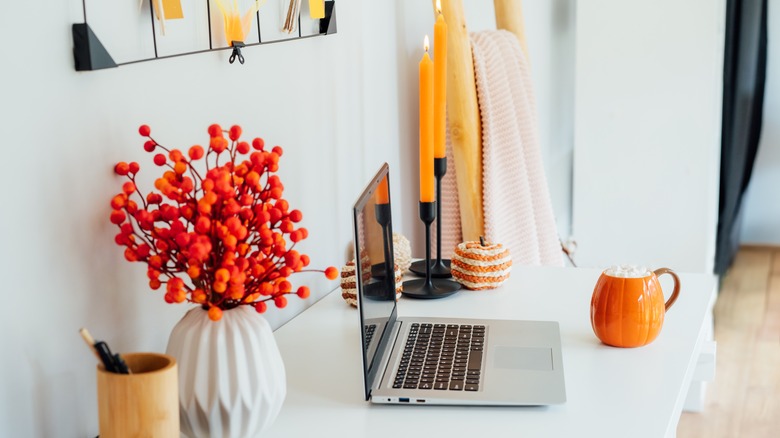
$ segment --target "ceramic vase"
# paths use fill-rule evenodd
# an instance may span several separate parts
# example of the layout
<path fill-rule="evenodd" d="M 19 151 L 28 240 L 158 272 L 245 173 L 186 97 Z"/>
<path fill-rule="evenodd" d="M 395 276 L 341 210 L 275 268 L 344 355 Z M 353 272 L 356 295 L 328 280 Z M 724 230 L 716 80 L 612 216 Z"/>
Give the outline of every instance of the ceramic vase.
<path fill-rule="evenodd" d="M 166 352 L 177 359 L 179 370 L 179 398 L 181 429 L 182 436 L 193 438 L 207 437 L 243 438 L 256 437 L 273 422 L 280 410 L 286 394 L 286 377 L 283 363 L 272 331 L 266 320 L 249 306 L 241 306 L 224 311 L 221 320 L 216 322 L 210 320 L 206 311 L 199 307 L 190 310 L 172 330 Z"/>

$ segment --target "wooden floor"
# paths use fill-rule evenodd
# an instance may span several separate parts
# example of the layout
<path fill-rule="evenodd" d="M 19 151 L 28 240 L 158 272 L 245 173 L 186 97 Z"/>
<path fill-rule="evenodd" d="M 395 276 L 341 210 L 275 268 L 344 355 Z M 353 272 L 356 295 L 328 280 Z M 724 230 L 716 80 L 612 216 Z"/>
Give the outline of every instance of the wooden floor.
<path fill-rule="evenodd" d="M 717 343 L 716 378 L 708 387 L 705 409 L 703 413 L 683 413 L 678 426 L 678 437 L 729 437 L 780 437 L 780 248 L 765 248 L 745 247 L 740 250 L 732 267 L 724 278 L 715 307 L 715 339 Z"/>

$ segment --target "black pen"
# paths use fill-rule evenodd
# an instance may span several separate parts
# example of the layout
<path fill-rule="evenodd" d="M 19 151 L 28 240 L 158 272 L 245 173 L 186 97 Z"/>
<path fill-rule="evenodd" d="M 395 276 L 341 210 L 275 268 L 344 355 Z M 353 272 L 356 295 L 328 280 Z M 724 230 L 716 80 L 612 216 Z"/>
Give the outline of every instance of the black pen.
<path fill-rule="evenodd" d="M 82 328 L 79 332 L 87 344 L 103 365 L 105 370 L 108 372 L 124 374 L 130 374 L 130 371 L 124 361 L 119 354 L 113 354 L 107 344 L 102 341 L 95 341 L 86 328 Z"/>
<path fill-rule="evenodd" d="M 94 347 L 98 353 L 100 357 L 106 371 L 114 373 L 118 373 L 115 363 L 113 355 L 110 349 L 106 343 L 102 341 L 99 341 L 94 344 Z"/>
<path fill-rule="evenodd" d="M 123 374 L 131 374 L 131 373 L 127 365 L 120 355 L 119 353 L 113 355 L 114 363 L 116 369 L 118 373 Z"/>

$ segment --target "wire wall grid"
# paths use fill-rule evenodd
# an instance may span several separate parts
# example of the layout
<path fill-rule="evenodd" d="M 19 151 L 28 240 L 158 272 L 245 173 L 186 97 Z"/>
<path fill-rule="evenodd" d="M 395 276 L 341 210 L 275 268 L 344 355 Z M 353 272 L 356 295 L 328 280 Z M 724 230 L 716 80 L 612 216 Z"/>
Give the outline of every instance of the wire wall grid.
<path fill-rule="evenodd" d="M 140 59 L 117 63 L 87 23 L 87 15 L 86 0 L 82 0 L 83 5 L 84 23 L 76 23 L 72 25 L 73 48 L 76 71 L 89 71 L 116 67 L 124 65 L 215 51 L 228 50 L 233 50 L 230 59 L 231 64 L 237 58 L 242 65 L 244 61 L 241 49 L 253 46 L 291 41 L 337 33 L 335 1 L 325 1 L 325 16 L 319 20 L 319 33 L 308 35 L 302 35 L 301 30 L 300 15 L 298 15 L 297 36 L 269 41 L 263 41 L 261 34 L 260 19 L 260 11 L 255 13 L 258 42 L 248 43 L 234 41 L 227 47 L 214 47 L 212 37 L 212 22 L 210 10 L 210 0 L 205 1 L 207 10 L 208 26 L 209 48 L 205 49 L 162 55 L 158 54 L 158 47 L 157 32 L 155 28 L 155 15 L 154 8 L 150 7 L 152 42 L 154 46 L 154 56 Z"/>

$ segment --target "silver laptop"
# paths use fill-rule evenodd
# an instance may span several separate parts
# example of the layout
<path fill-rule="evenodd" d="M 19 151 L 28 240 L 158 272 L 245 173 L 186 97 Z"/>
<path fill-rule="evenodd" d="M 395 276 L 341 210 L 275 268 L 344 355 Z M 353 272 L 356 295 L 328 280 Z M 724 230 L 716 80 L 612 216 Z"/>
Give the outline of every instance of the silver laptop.
<path fill-rule="evenodd" d="M 388 165 L 384 164 L 354 205 L 354 241 L 356 253 L 356 274 L 362 345 L 365 397 L 372 402 L 386 404 L 477 405 L 525 406 L 559 404 L 566 401 L 559 326 L 557 322 L 397 317 L 397 307 L 410 298 L 402 298 L 397 304 L 395 278 L 393 274 L 392 221 L 389 188 Z M 439 300 L 429 300 L 427 305 L 436 306 Z M 445 299 L 458 299 L 456 295 Z"/>

